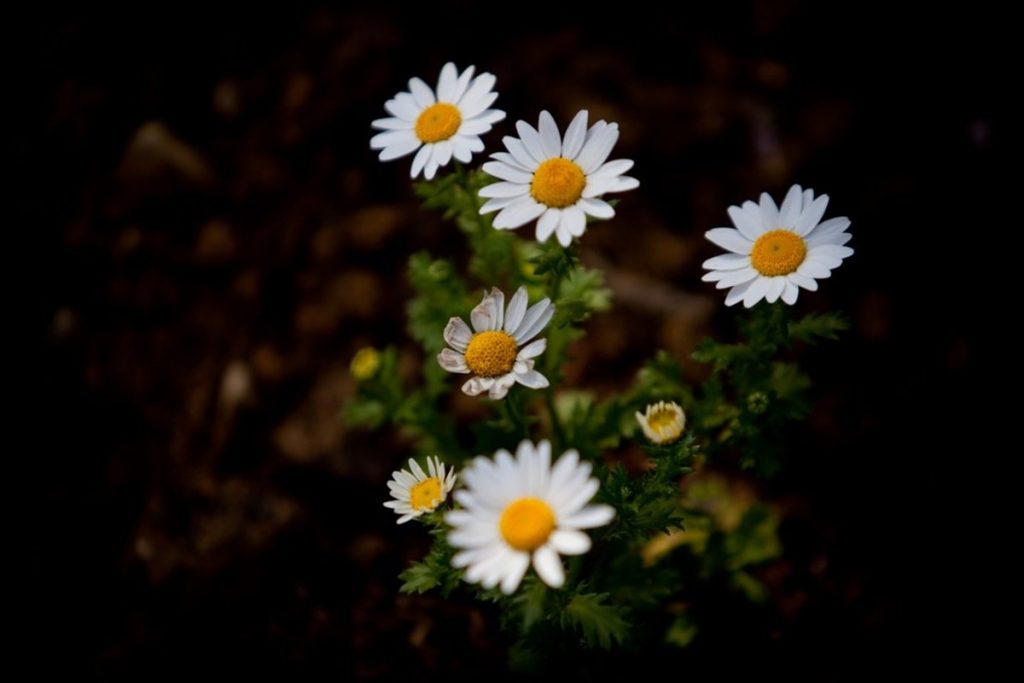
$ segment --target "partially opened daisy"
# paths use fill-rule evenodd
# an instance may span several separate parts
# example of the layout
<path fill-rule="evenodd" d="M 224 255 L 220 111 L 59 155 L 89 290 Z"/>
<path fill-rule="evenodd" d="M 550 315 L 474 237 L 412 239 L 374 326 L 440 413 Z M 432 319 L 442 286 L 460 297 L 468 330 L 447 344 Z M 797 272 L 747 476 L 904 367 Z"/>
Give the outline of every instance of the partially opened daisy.
<path fill-rule="evenodd" d="M 633 161 L 625 159 L 606 161 L 619 137 L 618 125 L 600 120 L 587 129 L 588 112 L 584 109 L 576 115 L 562 137 L 552 116 L 546 110 L 540 113 L 538 130 L 522 120 L 516 123 L 520 138 L 505 137 L 503 141 L 508 151 L 491 154 L 492 161 L 484 164 L 483 170 L 502 181 L 481 188 L 479 196 L 490 199 L 481 208 L 481 214 L 498 211 L 493 223 L 495 229 L 515 229 L 537 218 L 536 239 L 544 243 L 554 233 L 562 246 L 568 246 L 574 237 L 580 237 L 585 233 L 587 216 L 605 219 L 614 217 L 614 208 L 600 197 L 607 193 L 635 189 L 639 184 L 636 179 L 622 175 L 633 166 Z"/>
<path fill-rule="evenodd" d="M 449 346 L 438 354 L 438 362 L 446 371 L 475 375 L 461 387 L 466 394 L 474 396 L 487 390 L 491 399 L 501 399 L 516 382 L 533 389 L 549 387 L 548 379 L 534 368 L 534 358 L 545 352 L 547 340 L 543 338 L 529 343 L 550 321 L 556 308 L 547 297 L 527 309 L 528 297 L 525 287 L 520 287 L 511 299 L 506 309 L 502 292 L 494 287 L 471 312 L 472 329 L 459 317 L 451 317 L 442 335 Z"/>
<path fill-rule="evenodd" d="M 467 488 L 453 494 L 462 509 L 447 513 L 445 519 L 453 528 L 447 539 L 450 545 L 462 550 L 452 558 L 453 567 L 466 568 L 464 580 L 491 588 L 500 585 L 503 593 L 510 594 L 516 590 L 531 563 L 541 580 L 556 589 L 564 584 L 565 575 L 560 555 L 580 555 L 591 548 L 590 536 L 580 530 L 606 525 L 614 518 L 615 510 L 608 505 L 586 505 L 600 488 L 597 479 L 591 477 L 591 463 L 581 462 L 575 450 L 566 451 L 552 467 L 550 442 L 542 441 L 536 445 L 524 440 L 518 447 L 515 458 L 506 450 L 497 451 L 493 460 L 482 456 L 476 458 L 461 476 Z"/>
<path fill-rule="evenodd" d="M 852 238 L 846 231 L 850 224 L 849 218 L 839 217 L 820 222 L 828 202 L 827 194 L 816 198 L 812 190 L 802 190 L 798 184 L 790 188 L 780 209 L 767 193 L 762 193 L 759 205 L 749 200 L 741 206 L 729 206 L 728 213 L 736 228 L 715 228 L 705 233 L 706 238 L 732 253 L 705 260 L 703 266 L 710 271 L 702 279 L 708 282 L 716 282 L 719 289 L 730 288 L 725 304 L 731 306 L 741 301 L 749 308 L 762 299 L 772 303 L 779 299 L 790 305 L 796 302 L 800 287 L 814 292 L 818 288 L 816 279 L 827 278 L 854 250 L 844 245 Z"/>
<path fill-rule="evenodd" d="M 371 148 L 382 150 L 378 158 L 385 162 L 417 151 L 412 163 L 411 177 L 415 178 L 422 170 L 426 179 L 432 179 L 439 168 L 448 164 L 452 157 L 467 164 L 475 153 L 483 151 L 484 146 L 479 136 L 490 131 L 494 123 L 504 119 L 505 112 L 489 108 L 498 96 L 492 90 L 496 79 L 491 73 L 484 73 L 473 78 L 474 67 L 470 66 L 460 75 L 453 63 L 446 63 L 441 71 L 436 92 L 418 77 L 409 80 L 409 92 L 400 92 L 383 106 L 393 117 L 374 120 L 371 126 L 384 131 L 371 138 Z"/>
<path fill-rule="evenodd" d="M 649 440 L 655 444 L 660 445 L 672 443 L 680 437 L 685 429 L 686 417 L 682 408 L 675 402 L 660 401 L 656 403 L 647 405 L 644 413 L 637 411 L 635 416 L 642 430 Z"/>
<path fill-rule="evenodd" d="M 409 459 L 410 470 L 400 470 L 393 472 L 393 479 L 388 482 L 388 487 L 394 500 L 385 502 L 384 506 L 392 509 L 400 516 L 396 523 L 401 524 L 434 510 L 441 503 L 445 501 L 456 482 L 456 473 L 454 468 L 446 472 L 446 466 L 436 456 L 427 458 L 428 471 L 426 474 L 415 460 Z"/>

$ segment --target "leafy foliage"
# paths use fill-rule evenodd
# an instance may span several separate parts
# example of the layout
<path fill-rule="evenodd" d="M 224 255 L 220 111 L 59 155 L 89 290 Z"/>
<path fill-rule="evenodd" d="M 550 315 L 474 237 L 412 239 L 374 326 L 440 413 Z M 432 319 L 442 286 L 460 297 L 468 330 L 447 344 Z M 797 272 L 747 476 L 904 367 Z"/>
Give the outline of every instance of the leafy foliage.
<path fill-rule="evenodd" d="M 490 181 L 485 173 L 458 168 L 452 174 L 415 185 L 426 209 L 441 211 L 466 237 L 470 253 L 465 269 L 475 286 L 463 279 L 457 261 L 417 252 L 410 257 L 407 274 L 415 293 L 408 304 L 408 332 L 423 354 L 417 379 L 401 368 L 395 347 L 382 350 L 379 368 L 362 379 L 343 416 L 352 427 L 378 429 L 392 425 L 411 439 L 417 450 L 456 463 L 474 454 L 514 448 L 523 438 L 551 438 L 556 453 L 575 447 L 602 483 L 596 499 L 613 506 L 617 514 L 611 525 L 592 531 L 593 547 L 585 556 L 567 558 L 567 581 L 561 589 L 550 589 L 530 571 L 514 595 L 465 583 L 460 570 L 453 569 L 441 510 L 419 518 L 434 537 L 429 553 L 401 573 L 402 593 L 466 591 L 501 610 L 502 624 L 513 638 L 509 663 L 522 670 L 536 669 L 552 658 L 572 658 L 573 652 L 657 643 L 686 648 L 700 636 L 700 619 L 687 605 L 709 585 L 724 585 L 756 605 L 769 597 L 757 569 L 781 554 L 777 512 L 747 488 L 736 489 L 729 480 L 709 473 L 707 462 L 733 463 L 768 477 L 780 466 L 785 426 L 807 415 L 810 381 L 798 363 L 800 346 L 834 338 L 848 325 L 840 315 L 826 314 L 791 320 L 785 305 L 758 305 L 740 323 L 739 340 L 729 343 L 705 340 L 691 356 L 707 377 L 695 387 L 679 358 L 660 350 L 640 368 L 630 389 L 600 399 L 588 391 L 553 389 L 563 381 L 561 371 L 590 316 L 610 309 L 612 297 L 601 272 L 582 265 L 576 248 L 521 240 L 512 232 L 493 230 L 490 217 L 479 214 L 478 190 Z M 456 382 L 437 365 L 436 355 L 444 346 L 442 332 L 451 316 L 467 319 L 483 288 L 495 286 L 507 292 L 526 285 L 532 302 L 548 295 L 557 309 L 545 333 L 547 350 L 536 362 L 553 386 L 541 392 L 514 386 L 503 401 L 480 400 L 482 412 L 467 429 L 458 430 L 447 409 Z M 660 400 L 678 402 L 686 411 L 688 423 L 683 437 L 671 444 L 651 445 L 639 429 L 633 414 Z M 632 456 L 630 466 L 609 454 Z"/>

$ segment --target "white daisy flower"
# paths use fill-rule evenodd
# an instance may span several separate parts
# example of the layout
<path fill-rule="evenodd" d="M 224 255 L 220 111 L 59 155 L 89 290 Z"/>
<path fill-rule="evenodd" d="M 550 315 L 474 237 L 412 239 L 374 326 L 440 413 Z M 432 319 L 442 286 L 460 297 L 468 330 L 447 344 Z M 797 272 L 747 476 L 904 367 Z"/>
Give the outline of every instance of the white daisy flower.
<path fill-rule="evenodd" d="M 454 467 L 447 473 L 445 465 L 441 463 L 438 457 L 427 458 L 428 473 L 427 474 L 413 458 L 409 460 L 409 470 L 400 470 L 393 472 L 393 479 L 388 482 L 388 487 L 394 500 L 385 502 L 384 506 L 392 509 L 400 516 L 396 523 L 401 524 L 436 509 L 438 505 L 446 500 L 448 494 L 455 485 L 457 476 Z"/>
<path fill-rule="evenodd" d="M 527 309 L 528 297 L 525 287 L 519 287 L 505 309 L 504 294 L 494 287 L 471 312 L 472 331 L 462 319 L 455 317 L 450 319 L 443 333 L 444 339 L 449 346 L 438 354 L 437 359 L 442 368 L 453 373 L 471 373 L 475 375 L 461 387 L 467 395 L 476 396 L 487 390 L 491 399 L 502 399 L 515 382 L 534 389 L 549 387 L 548 379 L 534 368 L 534 359 L 546 350 L 546 339 L 539 339 L 529 343 L 550 321 L 556 308 L 547 297 Z"/>
<path fill-rule="evenodd" d="M 852 222 L 846 217 L 839 217 L 820 222 L 828 202 L 827 194 L 816 198 L 812 190 L 802 190 L 798 184 L 790 188 L 780 209 L 767 193 L 761 193 L 760 205 L 748 200 L 741 207 L 729 206 L 728 213 L 736 228 L 715 228 L 704 233 L 708 240 L 732 252 L 706 260 L 702 266 L 711 271 L 703 276 L 703 281 L 716 282 L 718 290 L 731 287 L 725 302 L 728 307 L 742 301 L 745 307 L 751 307 L 763 298 L 771 304 L 780 298 L 790 306 L 797 301 L 799 287 L 812 291 L 818 288 L 816 280 L 826 278 L 854 251 L 845 245 L 852 237 L 846 231 Z"/>
<path fill-rule="evenodd" d="M 658 403 L 646 405 L 645 413 L 636 412 L 635 416 L 643 431 L 650 441 L 659 445 L 672 443 L 680 437 L 685 429 L 686 417 L 682 408 L 675 402 L 658 401 Z"/>
<path fill-rule="evenodd" d="M 380 160 L 386 161 L 405 156 L 418 149 L 411 166 L 411 177 L 415 179 L 422 169 L 426 180 L 432 179 L 439 168 L 448 164 L 452 157 L 464 163 L 470 162 L 473 154 L 483 151 L 484 146 L 479 136 L 490 131 L 493 124 L 505 118 L 504 111 L 489 108 L 498 96 L 492 89 L 496 80 L 494 75 L 485 72 L 473 79 L 474 67 L 470 66 L 460 75 L 453 63 L 446 63 L 441 71 L 436 92 L 418 77 L 409 80 L 409 92 L 401 92 L 385 103 L 385 109 L 393 116 L 372 121 L 372 127 L 385 131 L 374 136 L 370 142 L 371 149 L 381 149 Z"/>
<path fill-rule="evenodd" d="M 452 558 L 452 565 L 458 568 L 466 567 L 465 580 L 490 588 L 500 585 L 503 593 L 510 594 L 516 590 L 531 562 L 538 575 L 548 585 L 557 588 L 563 585 L 565 577 L 560 555 L 580 555 L 591 548 L 591 539 L 580 530 L 609 524 L 615 514 L 614 508 L 606 505 L 586 505 L 600 488 L 597 479 L 591 477 L 591 463 L 579 461 L 577 450 L 566 451 L 552 467 L 550 442 L 542 440 L 536 447 L 528 440 L 519 445 L 515 458 L 506 450 L 497 451 L 493 460 L 482 456 L 476 458 L 462 473 L 467 488 L 453 494 L 463 509 L 448 512 L 444 519 L 454 528 L 447 536 L 451 546 L 463 549 Z"/>
<path fill-rule="evenodd" d="M 634 161 L 623 159 L 606 161 L 619 136 L 618 124 L 599 121 L 587 129 L 588 111 L 582 110 L 574 117 L 563 138 L 552 116 L 546 111 L 541 111 L 538 131 L 523 120 L 516 123 L 520 138 L 505 137 L 503 141 L 508 151 L 492 154 L 493 161 L 483 164 L 483 170 L 501 181 L 481 188 L 479 196 L 490 199 L 481 207 L 481 214 L 499 211 L 493 222 L 495 229 L 515 229 L 537 218 L 536 240 L 544 243 L 554 233 L 562 246 L 568 246 L 573 238 L 584 235 L 587 215 L 605 220 L 614 216 L 614 208 L 599 197 L 605 193 L 632 190 L 640 185 L 636 179 L 622 175 L 633 166 Z"/>

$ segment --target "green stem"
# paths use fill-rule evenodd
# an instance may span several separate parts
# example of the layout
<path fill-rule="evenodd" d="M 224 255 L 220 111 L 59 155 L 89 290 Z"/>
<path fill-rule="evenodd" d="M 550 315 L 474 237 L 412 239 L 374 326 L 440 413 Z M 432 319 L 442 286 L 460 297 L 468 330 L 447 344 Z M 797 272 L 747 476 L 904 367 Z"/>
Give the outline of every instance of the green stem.
<path fill-rule="evenodd" d="M 544 400 L 550 417 L 555 453 L 559 453 L 564 449 L 566 442 L 565 434 L 558 415 L 554 401 L 554 393 L 553 388 L 549 387 L 544 391 Z"/>

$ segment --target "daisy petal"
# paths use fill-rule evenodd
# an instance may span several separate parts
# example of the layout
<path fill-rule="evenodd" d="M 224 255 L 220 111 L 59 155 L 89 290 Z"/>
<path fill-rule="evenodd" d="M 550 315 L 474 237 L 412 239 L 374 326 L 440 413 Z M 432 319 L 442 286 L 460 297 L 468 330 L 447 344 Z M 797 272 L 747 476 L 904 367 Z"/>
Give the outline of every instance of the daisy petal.
<path fill-rule="evenodd" d="M 538 130 L 545 160 L 560 156 L 562 143 L 558 128 L 551 114 L 545 110 L 540 113 Z"/>
<path fill-rule="evenodd" d="M 553 588 L 560 588 L 564 583 L 565 578 L 564 571 L 560 558 L 553 548 L 546 544 L 533 553 L 533 565 L 539 577 L 549 586 Z"/>
<path fill-rule="evenodd" d="M 717 245 L 734 253 L 742 255 L 749 255 L 753 247 L 753 243 L 741 235 L 738 230 L 727 228 L 715 228 L 704 233 L 706 238 Z"/>
<path fill-rule="evenodd" d="M 586 553 L 591 548 L 591 541 L 588 535 L 579 531 L 568 529 L 558 529 L 552 533 L 549 539 L 549 544 L 559 553 L 563 555 L 578 555 Z"/>
<path fill-rule="evenodd" d="M 579 529 L 588 528 L 593 528 L 606 525 L 615 517 L 615 509 L 607 505 L 588 505 L 576 512 L 560 519 L 559 523 L 561 527 L 575 528 Z"/>
<path fill-rule="evenodd" d="M 518 383 L 533 389 L 539 389 L 549 387 L 549 380 L 536 370 L 530 370 L 525 373 L 519 374 L 515 374 L 515 378 Z"/>
<path fill-rule="evenodd" d="M 561 210 L 549 207 L 537 222 L 536 233 L 536 240 L 541 243 L 546 242 L 555 231 L 561 220 Z"/>
<path fill-rule="evenodd" d="M 511 334 L 514 329 L 521 323 L 528 304 L 528 294 L 525 286 L 521 286 L 517 290 L 509 302 L 505 317 L 504 326 L 505 331 Z"/>
<path fill-rule="evenodd" d="M 582 148 L 585 138 L 587 128 L 588 110 L 580 110 L 572 120 L 567 129 L 562 143 L 561 156 L 567 159 L 574 160 Z"/>

